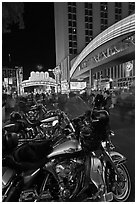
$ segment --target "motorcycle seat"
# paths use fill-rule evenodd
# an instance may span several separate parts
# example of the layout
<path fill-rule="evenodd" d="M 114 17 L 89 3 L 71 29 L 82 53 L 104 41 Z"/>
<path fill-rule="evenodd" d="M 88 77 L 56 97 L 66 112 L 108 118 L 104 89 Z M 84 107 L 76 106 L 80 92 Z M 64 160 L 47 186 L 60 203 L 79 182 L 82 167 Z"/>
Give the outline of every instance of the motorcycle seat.
<path fill-rule="evenodd" d="M 50 141 L 46 141 L 46 142 L 33 143 L 25 144 L 18 148 L 14 151 L 13 156 L 15 163 L 19 165 L 21 169 L 26 170 L 34 169 L 38 168 L 45 163 L 48 159 L 47 160 L 47 155 L 51 152 L 52 148 L 51 149 Z"/>
<path fill-rule="evenodd" d="M 17 162 L 13 156 L 11 155 L 7 156 L 4 160 L 3 158 L 2 166 L 5 167 L 7 166 L 11 168 L 17 170 L 15 171 L 22 172 L 22 171 L 26 172 L 30 170 L 34 170 L 42 167 L 48 160 L 46 157 L 41 160 L 34 163 L 28 162 L 27 161 L 23 162 Z"/>

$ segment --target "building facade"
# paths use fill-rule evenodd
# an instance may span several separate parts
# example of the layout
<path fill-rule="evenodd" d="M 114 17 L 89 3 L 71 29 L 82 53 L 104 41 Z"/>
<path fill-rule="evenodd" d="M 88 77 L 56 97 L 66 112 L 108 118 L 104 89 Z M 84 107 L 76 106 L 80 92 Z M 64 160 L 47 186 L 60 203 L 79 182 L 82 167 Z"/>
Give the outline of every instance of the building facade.
<path fill-rule="evenodd" d="M 134 13 L 135 9 L 135 2 L 57 2 L 54 3 L 55 15 L 55 27 L 56 49 L 56 65 L 60 64 L 61 65 L 68 56 L 70 60 L 69 67 L 66 66 L 66 70 L 71 69 L 73 62 L 85 47 L 97 36 L 105 30 L 119 21 Z M 91 74 L 93 75 L 91 84 L 93 88 L 101 87 L 101 83 L 107 86 L 107 82 L 112 80 L 114 82 L 108 84 L 113 84 L 113 87 L 117 86 L 118 87 L 128 86 L 134 82 L 135 74 L 135 64 L 133 59 L 124 63 L 115 66 L 109 67 L 105 69 L 93 69 Z M 130 72 L 127 67 L 130 63 Z"/>
<path fill-rule="evenodd" d="M 8 67 L 4 66 L 6 67 L 2 67 L 2 89 L 3 93 L 6 93 L 11 94 L 15 92 L 19 95 L 21 94 L 21 84 L 23 80 L 23 67 Z"/>
<path fill-rule="evenodd" d="M 89 42 L 93 40 L 97 35 L 115 23 L 128 16 L 135 11 L 135 2 L 55 2 L 54 5 L 55 27 L 55 31 L 56 53 L 56 65 L 60 64 L 62 60 L 64 60 L 68 55 L 72 59 L 78 55 L 86 46 Z"/>

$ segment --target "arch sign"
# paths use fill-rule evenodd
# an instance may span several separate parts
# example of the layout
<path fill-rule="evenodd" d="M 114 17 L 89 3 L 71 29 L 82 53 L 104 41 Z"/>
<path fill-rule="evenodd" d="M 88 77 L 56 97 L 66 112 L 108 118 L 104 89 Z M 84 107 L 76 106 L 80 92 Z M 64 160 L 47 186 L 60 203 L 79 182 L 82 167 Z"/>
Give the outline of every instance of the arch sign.
<path fill-rule="evenodd" d="M 29 80 L 24 80 L 22 83 L 22 87 L 34 86 L 38 85 L 36 86 L 41 85 L 47 85 L 56 86 L 56 82 L 55 79 L 54 79 L 51 77 L 49 77 L 49 73 L 47 72 L 37 72 L 39 71 L 35 72 L 33 70 L 30 74 Z"/>

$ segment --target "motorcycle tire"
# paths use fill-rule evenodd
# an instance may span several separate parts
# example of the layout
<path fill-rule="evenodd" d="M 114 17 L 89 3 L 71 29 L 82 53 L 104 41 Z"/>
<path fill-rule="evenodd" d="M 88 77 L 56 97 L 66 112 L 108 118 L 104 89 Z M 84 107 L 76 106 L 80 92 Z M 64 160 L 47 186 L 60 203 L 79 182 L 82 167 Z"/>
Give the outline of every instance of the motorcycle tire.
<path fill-rule="evenodd" d="M 124 202 L 127 201 L 128 198 L 130 194 L 131 190 L 131 182 L 129 174 L 127 169 L 125 165 L 123 164 L 119 164 L 118 167 L 117 167 L 120 173 L 124 178 L 124 181 L 115 181 L 115 187 L 113 191 L 112 190 L 113 194 L 114 201 L 120 202 Z"/>

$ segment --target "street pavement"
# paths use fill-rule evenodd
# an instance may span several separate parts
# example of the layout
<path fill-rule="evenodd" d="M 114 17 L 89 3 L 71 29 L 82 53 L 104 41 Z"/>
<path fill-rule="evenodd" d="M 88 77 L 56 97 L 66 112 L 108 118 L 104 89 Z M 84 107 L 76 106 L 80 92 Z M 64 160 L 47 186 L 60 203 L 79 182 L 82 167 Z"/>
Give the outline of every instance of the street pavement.
<path fill-rule="evenodd" d="M 110 113 L 110 119 L 111 129 L 115 132 L 115 136 L 112 139 L 113 143 L 115 146 L 117 151 L 124 155 L 127 159 L 126 165 L 128 169 L 130 175 L 132 188 L 131 190 L 131 194 L 128 200 L 128 202 L 134 202 L 135 200 L 135 119 L 133 116 L 126 114 L 125 115 L 124 120 L 121 116 L 121 112 L 114 108 Z"/>

